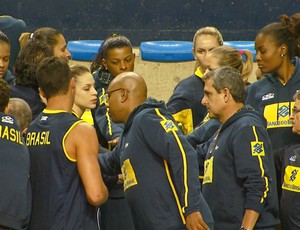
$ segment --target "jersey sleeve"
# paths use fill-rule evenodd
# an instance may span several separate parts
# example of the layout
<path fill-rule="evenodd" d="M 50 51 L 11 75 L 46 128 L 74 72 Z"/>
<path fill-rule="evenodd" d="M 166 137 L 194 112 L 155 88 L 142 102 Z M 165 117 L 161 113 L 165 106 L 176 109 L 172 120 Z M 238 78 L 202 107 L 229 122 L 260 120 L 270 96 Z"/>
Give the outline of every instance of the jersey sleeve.
<path fill-rule="evenodd" d="M 234 163 L 235 165 L 237 178 L 243 182 L 243 186 L 245 191 L 245 201 L 244 208 L 260 212 L 264 205 L 266 199 L 269 194 L 270 190 L 270 183 L 276 179 L 271 177 L 272 169 L 269 167 L 274 163 L 269 161 L 272 160 L 272 156 L 270 159 L 271 149 L 271 145 L 266 130 L 262 127 L 251 126 L 253 127 L 246 127 L 240 130 L 234 139 L 233 144 Z"/>
<path fill-rule="evenodd" d="M 140 127 L 144 137 L 144 140 L 153 151 L 163 159 L 167 173 L 170 177 L 170 184 L 173 184 L 176 191 L 175 195 L 179 199 L 182 212 L 185 216 L 195 211 L 199 211 L 207 205 L 202 196 L 200 190 L 201 188 L 198 176 L 199 176 L 199 168 L 196 151 L 193 148 L 187 141 L 179 129 L 170 115 L 164 116 L 158 108 L 153 114 L 145 114 L 143 117 L 143 123 Z"/>

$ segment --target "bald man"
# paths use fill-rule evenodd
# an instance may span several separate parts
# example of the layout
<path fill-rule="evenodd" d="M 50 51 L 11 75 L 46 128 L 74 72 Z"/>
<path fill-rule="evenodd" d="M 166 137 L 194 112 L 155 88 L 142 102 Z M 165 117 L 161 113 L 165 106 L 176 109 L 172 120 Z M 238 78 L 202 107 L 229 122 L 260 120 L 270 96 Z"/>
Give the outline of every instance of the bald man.
<path fill-rule="evenodd" d="M 105 173 L 113 173 L 116 166 L 123 170 L 125 197 L 130 209 L 136 229 L 209 229 L 213 229 L 213 219 L 210 211 L 200 191 L 199 169 L 196 152 L 186 140 L 174 121 L 172 116 L 167 110 L 164 103 L 151 99 L 147 99 L 147 87 L 143 78 L 134 72 L 127 72 L 119 75 L 110 83 L 107 93 L 107 104 L 112 120 L 117 123 L 125 123 L 124 131 L 120 138 L 119 143 L 111 153 L 99 155 L 99 161 Z"/>

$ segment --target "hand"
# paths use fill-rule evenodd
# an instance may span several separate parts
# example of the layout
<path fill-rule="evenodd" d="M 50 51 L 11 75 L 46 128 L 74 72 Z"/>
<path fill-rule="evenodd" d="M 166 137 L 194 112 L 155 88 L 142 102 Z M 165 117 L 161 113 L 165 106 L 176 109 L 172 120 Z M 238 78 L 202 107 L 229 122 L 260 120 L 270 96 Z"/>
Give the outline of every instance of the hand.
<path fill-rule="evenodd" d="M 204 221 L 200 212 L 197 211 L 190 214 L 186 217 L 186 226 L 188 230 L 209 230 L 209 228 Z"/>
<path fill-rule="evenodd" d="M 118 179 L 117 184 L 123 184 L 124 180 L 123 174 L 118 174 Z"/>
<path fill-rule="evenodd" d="M 116 138 L 110 141 L 108 141 L 108 144 L 112 146 L 112 147 L 116 146 L 119 140 L 119 137 L 116 137 Z"/>

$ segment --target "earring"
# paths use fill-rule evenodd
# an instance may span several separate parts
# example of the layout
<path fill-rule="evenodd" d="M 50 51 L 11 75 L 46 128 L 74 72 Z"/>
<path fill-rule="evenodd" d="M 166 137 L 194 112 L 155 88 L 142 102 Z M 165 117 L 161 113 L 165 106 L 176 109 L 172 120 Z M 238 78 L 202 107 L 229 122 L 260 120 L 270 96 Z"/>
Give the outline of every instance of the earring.
<path fill-rule="evenodd" d="M 279 55 L 281 56 L 282 59 L 284 56 L 284 54 Z"/>

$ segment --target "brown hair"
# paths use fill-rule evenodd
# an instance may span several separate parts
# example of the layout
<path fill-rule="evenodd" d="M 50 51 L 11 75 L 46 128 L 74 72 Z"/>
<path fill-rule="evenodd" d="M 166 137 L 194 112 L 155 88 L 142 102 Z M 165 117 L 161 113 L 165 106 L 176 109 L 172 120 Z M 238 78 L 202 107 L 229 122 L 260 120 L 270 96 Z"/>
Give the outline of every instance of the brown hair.
<path fill-rule="evenodd" d="M 74 79 L 76 83 L 78 79 L 78 77 L 79 77 L 85 73 L 90 73 L 90 71 L 86 66 L 80 65 L 72 65 L 71 67 L 70 65 L 71 75 Z"/>
<path fill-rule="evenodd" d="M 296 43 L 297 47 L 296 53 L 295 55 L 299 57 L 300 57 L 300 13 L 296 13 L 291 16 L 290 17 L 285 14 L 281 15 L 280 18 L 282 24 L 286 26 L 293 36 L 295 36 Z"/>
<path fill-rule="evenodd" d="M 215 56 L 218 60 L 218 64 L 220 67 L 225 66 L 229 66 L 236 69 L 242 74 L 242 78 L 245 85 L 247 84 L 249 77 L 253 67 L 253 57 L 252 53 L 248 50 L 243 50 L 239 51 L 236 49 L 229 46 L 221 46 L 213 49 L 209 52 L 212 56 Z M 245 62 L 243 61 L 242 56 L 243 54 L 246 58 Z"/>
<path fill-rule="evenodd" d="M 38 83 L 40 87 L 45 95 L 46 99 L 48 99 L 54 96 L 59 95 L 65 95 L 68 91 L 71 78 L 71 73 L 70 68 L 66 60 L 58 57 L 52 56 L 53 57 L 48 57 L 42 60 L 42 61 L 39 65 L 36 70 Z"/>
<path fill-rule="evenodd" d="M 54 48 L 56 45 L 58 41 L 58 36 L 61 35 L 62 35 L 62 33 L 55 29 L 50 27 L 43 27 L 38 29 L 33 33 L 24 33 L 21 35 L 19 40 L 21 49 L 25 45 L 30 41 L 36 41 L 44 44 L 48 46 L 52 53 L 53 55 L 54 51 Z"/>

